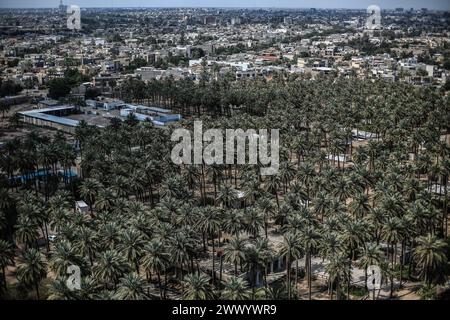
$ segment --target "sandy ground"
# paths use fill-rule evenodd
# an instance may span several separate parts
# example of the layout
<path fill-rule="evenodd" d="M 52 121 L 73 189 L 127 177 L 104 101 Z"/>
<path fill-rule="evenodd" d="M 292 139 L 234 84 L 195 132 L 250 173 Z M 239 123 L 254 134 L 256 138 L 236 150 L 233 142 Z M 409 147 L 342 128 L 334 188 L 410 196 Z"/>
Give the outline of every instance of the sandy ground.
<path fill-rule="evenodd" d="M 315 279 L 312 283 L 312 299 L 322 300 L 320 299 L 328 300 L 329 298 L 327 291 L 327 275 L 325 272 L 325 263 L 319 258 L 312 258 L 312 268 Z M 394 279 L 394 299 L 405 300 L 420 300 L 420 296 L 415 293 L 420 287 L 420 283 L 405 282 L 402 284 L 402 288 L 399 288 L 399 282 Z M 364 288 L 365 277 L 364 270 L 354 267 L 352 269 L 352 285 L 356 285 Z M 381 300 L 389 299 L 390 293 L 390 283 L 384 283 L 379 293 L 377 293 L 377 298 Z M 304 280 L 299 283 L 299 293 L 307 299 L 308 299 L 308 289 L 306 281 Z M 303 259 L 299 259 L 299 264 L 301 267 L 305 263 Z M 363 297 L 353 296 L 352 295 L 351 299 L 359 300 Z"/>

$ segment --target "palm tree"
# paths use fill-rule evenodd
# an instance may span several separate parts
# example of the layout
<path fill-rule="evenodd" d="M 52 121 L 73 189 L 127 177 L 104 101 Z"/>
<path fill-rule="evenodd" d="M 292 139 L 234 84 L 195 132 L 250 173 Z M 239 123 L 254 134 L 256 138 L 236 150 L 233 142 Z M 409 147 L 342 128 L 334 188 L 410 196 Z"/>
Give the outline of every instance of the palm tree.
<path fill-rule="evenodd" d="M 291 268 L 292 262 L 301 257 L 302 251 L 302 246 L 300 240 L 300 234 L 290 232 L 283 235 L 283 243 L 280 249 L 280 255 L 286 258 L 287 274 L 286 284 L 288 291 L 288 299 L 291 299 Z"/>
<path fill-rule="evenodd" d="M 345 202 L 351 195 L 353 191 L 352 189 L 354 186 L 345 178 L 340 176 L 334 184 L 333 189 L 333 195 L 341 201 Z"/>
<path fill-rule="evenodd" d="M 12 245 L 4 240 L 0 240 L 0 267 L 2 271 L 2 280 L 4 289 L 7 290 L 6 273 L 6 267 L 9 265 L 14 265 L 14 250 Z"/>
<path fill-rule="evenodd" d="M 205 207 L 203 211 L 203 221 L 200 222 L 201 228 L 205 235 L 209 235 L 212 242 L 212 275 L 213 283 L 215 280 L 215 234 L 221 230 L 221 220 L 219 215 L 219 211 L 215 208 L 211 207 Z M 220 236 L 219 238 L 219 244 L 220 242 Z"/>
<path fill-rule="evenodd" d="M 146 284 L 144 279 L 135 273 L 127 273 L 124 277 L 120 279 L 119 286 L 113 298 L 119 300 L 146 300 L 149 298 L 145 292 L 145 288 Z"/>
<path fill-rule="evenodd" d="M 221 292 L 221 299 L 230 300 L 247 300 L 251 298 L 251 293 L 245 280 L 235 277 L 231 277 L 224 283 L 224 288 Z"/>
<path fill-rule="evenodd" d="M 256 208 L 251 208 L 247 210 L 246 209 L 245 222 L 245 229 L 248 234 L 252 235 L 253 238 L 257 238 L 261 229 L 264 227 L 265 223 L 263 214 Z"/>
<path fill-rule="evenodd" d="M 80 194 L 87 202 L 90 207 L 91 215 L 93 215 L 93 208 L 95 201 L 95 199 L 99 192 L 102 186 L 101 185 L 97 180 L 93 179 L 88 179 L 84 180 L 80 188 Z"/>
<path fill-rule="evenodd" d="M 224 231 L 231 235 L 238 236 L 240 234 L 244 227 L 244 215 L 242 210 L 240 209 L 231 209 L 233 210 L 229 210 L 225 211 L 224 217 L 223 226 Z"/>
<path fill-rule="evenodd" d="M 438 239 L 436 235 L 428 234 L 428 235 L 420 237 L 416 239 L 417 245 L 414 250 L 413 254 L 413 258 L 420 270 L 420 275 L 426 285 L 429 287 L 433 284 L 437 284 L 442 283 L 445 279 L 443 269 L 447 263 L 446 248 L 447 246 L 444 241 Z"/>
<path fill-rule="evenodd" d="M 88 227 L 82 226 L 76 232 L 77 236 L 74 245 L 76 251 L 83 256 L 88 258 L 90 262 L 91 266 L 93 266 L 93 262 L 97 251 L 99 246 L 98 241 L 97 233 Z"/>
<path fill-rule="evenodd" d="M 285 191 L 287 191 L 287 187 L 291 184 L 290 183 L 295 176 L 297 169 L 291 162 L 281 162 L 280 167 L 279 174 L 282 181 L 284 182 L 285 186 Z"/>
<path fill-rule="evenodd" d="M 329 262 L 326 266 L 325 269 L 328 275 L 328 280 L 330 291 L 330 300 L 334 300 L 333 299 L 334 286 L 336 289 L 336 299 L 339 300 L 340 298 L 340 291 L 342 282 L 349 278 L 350 276 L 349 272 L 350 268 L 349 269 L 350 262 L 348 258 L 343 254 L 339 254 L 334 256 L 329 257 Z"/>
<path fill-rule="evenodd" d="M 47 276 L 47 265 L 42 254 L 36 249 L 31 248 L 26 250 L 23 254 L 23 263 L 20 264 L 17 270 L 17 277 L 18 281 L 22 283 L 28 287 L 34 287 L 36 291 L 36 296 L 38 300 L 40 299 L 39 288 L 40 281 Z"/>
<path fill-rule="evenodd" d="M 258 269 L 263 272 L 263 275 L 264 285 L 267 289 L 267 285 L 268 263 L 272 263 L 275 256 L 275 253 L 267 238 L 260 238 L 256 240 L 255 247 L 258 252 Z"/>
<path fill-rule="evenodd" d="M 82 120 L 81 120 L 78 126 L 76 127 L 75 132 L 75 137 L 78 142 L 78 143 L 80 150 L 80 154 L 83 159 L 83 152 L 85 148 L 85 146 L 95 133 L 95 129 L 97 129 L 93 126 L 90 126 L 86 121 Z"/>
<path fill-rule="evenodd" d="M 299 179 L 301 182 L 306 188 L 307 197 L 309 200 L 310 196 L 310 189 L 314 179 L 316 176 L 316 174 L 314 166 L 310 163 L 306 163 L 300 167 L 298 175 L 299 175 Z"/>
<path fill-rule="evenodd" d="M 390 280 L 391 284 L 390 296 L 392 299 L 394 287 L 394 278 L 393 272 L 395 268 L 396 263 L 397 249 L 397 245 L 401 237 L 401 220 L 396 217 L 392 217 L 387 220 L 382 228 L 381 232 L 383 240 L 387 242 L 390 255 L 391 259 L 391 276 Z"/>
<path fill-rule="evenodd" d="M 111 283 L 115 289 L 119 280 L 129 269 L 129 267 L 125 260 L 117 251 L 113 250 L 108 250 L 99 254 L 97 262 L 92 269 L 94 277 L 108 289 Z"/>
<path fill-rule="evenodd" d="M 88 300 L 97 299 L 97 294 L 102 291 L 100 291 L 102 287 L 98 282 L 91 274 L 90 276 L 84 277 L 81 278 L 80 290 L 75 291 L 76 295 L 76 298 L 82 300 Z"/>
<path fill-rule="evenodd" d="M 82 257 L 77 254 L 74 247 L 66 240 L 61 240 L 56 243 L 54 252 L 49 262 L 49 266 L 52 271 L 59 277 L 63 277 L 67 274 L 67 270 L 69 266 L 74 265 L 78 266 L 82 268 L 84 264 Z"/>
<path fill-rule="evenodd" d="M 184 177 L 188 183 L 190 189 L 192 190 L 198 183 L 200 177 L 200 173 L 197 166 L 193 165 L 188 165 L 184 168 L 186 169 L 183 174 Z M 200 187 L 200 191 L 202 192 L 202 190 Z"/>
<path fill-rule="evenodd" d="M 65 279 L 57 279 L 48 285 L 48 295 L 47 299 L 50 300 L 71 300 L 76 298 L 74 292 L 67 287 Z"/>
<path fill-rule="evenodd" d="M 150 273 L 155 272 L 158 278 L 158 283 L 160 291 L 160 296 L 162 300 L 163 297 L 163 293 L 161 279 L 161 273 L 164 272 L 169 264 L 169 255 L 166 251 L 164 244 L 160 241 L 156 240 L 152 240 L 144 249 L 144 255 L 142 259 L 142 265 L 146 273 Z"/>
<path fill-rule="evenodd" d="M 263 253 L 258 244 L 250 243 L 246 248 L 245 254 L 246 258 L 245 262 L 246 268 L 249 272 L 250 277 L 251 281 L 250 282 L 252 290 L 252 298 L 254 298 L 256 290 L 256 286 L 258 285 L 258 276 L 263 265 L 262 260 L 263 262 Z"/>
<path fill-rule="evenodd" d="M 115 194 L 114 193 L 111 188 L 104 188 L 106 189 L 100 188 L 102 189 L 99 189 L 95 203 L 95 209 L 100 212 L 103 211 L 107 211 L 111 209 L 114 205 Z M 87 190 L 84 192 L 88 192 Z"/>
<path fill-rule="evenodd" d="M 274 194 L 276 198 L 276 201 L 278 209 L 280 208 L 279 198 L 278 191 L 280 189 L 281 185 L 281 180 L 278 174 L 276 174 L 268 177 L 265 182 L 266 190 L 272 194 Z"/>
<path fill-rule="evenodd" d="M 354 197 L 352 201 L 349 206 L 350 211 L 354 216 L 363 217 L 368 213 L 370 212 L 370 206 L 368 201 L 368 197 L 362 193 L 357 193 Z"/>
<path fill-rule="evenodd" d="M 224 259 L 228 262 L 234 264 L 235 277 L 236 276 L 238 275 L 238 265 L 242 266 L 243 263 L 246 259 L 245 253 L 246 241 L 238 237 L 233 237 L 230 241 L 224 248 Z"/>
<path fill-rule="evenodd" d="M 318 192 L 316 196 L 312 201 L 313 205 L 313 212 L 317 215 L 315 216 L 320 216 L 320 219 L 323 223 L 324 217 L 324 216 L 328 211 L 331 201 L 330 197 L 324 192 Z"/>
<path fill-rule="evenodd" d="M 134 265 L 137 274 L 139 275 L 140 260 L 143 254 L 143 250 L 145 243 L 144 239 L 142 235 L 138 230 L 132 229 L 128 229 L 123 232 L 120 237 L 121 241 L 118 246 L 119 253 L 123 254 L 125 256 L 129 263 Z"/>
<path fill-rule="evenodd" d="M 180 232 L 176 232 L 174 236 L 170 237 L 169 244 L 169 248 L 170 260 L 172 264 L 174 264 L 175 271 L 176 277 L 179 273 L 180 279 L 182 279 L 184 270 L 184 266 L 188 263 L 190 258 L 189 255 L 189 248 L 191 244 L 190 242 L 191 240 L 187 235 Z"/>
<path fill-rule="evenodd" d="M 312 272 L 312 268 L 311 264 L 312 256 L 319 244 L 320 235 L 313 226 L 308 226 L 305 228 L 300 230 L 300 241 L 302 246 L 305 253 L 305 268 L 307 275 L 309 296 L 309 300 L 311 300 L 311 292 Z"/>
<path fill-rule="evenodd" d="M 223 206 L 222 207 L 226 208 L 230 208 L 236 202 L 238 198 L 236 190 L 232 188 L 232 187 L 228 185 L 224 185 L 218 193 L 216 201 Z"/>
<path fill-rule="evenodd" d="M 210 279 L 206 276 L 201 274 L 202 275 L 195 274 L 189 274 L 184 277 L 183 282 L 183 288 L 184 286 L 183 294 L 183 299 L 188 300 L 208 300 L 213 298 L 213 294 L 209 282 Z"/>
<path fill-rule="evenodd" d="M 365 273 L 365 283 L 367 283 L 368 276 L 367 271 L 367 269 L 371 266 L 380 266 L 382 257 L 382 253 L 380 248 L 378 244 L 372 243 L 370 243 L 363 247 L 360 260 L 359 262 L 359 266 L 364 269 Z M 374 290 L 374 297 L 375 295 L 375 288 Z"/>
<path fill-rule="evenodd" d="M 100 243 L 101 244 L 103 249 L 113 249 L 119 242 L 119 229 L 120 229 L 119 225 L 115 222 L 108 222 L 100 227 L 99 233 Z"/>
<path fill-rule="evenodd" d="M 319 244 L 319 251 L 320 256 L 324 259 L 331 256 L 335 256 L 341 253 L 342 253 L 343 246 L 339 236 L 335 230 L 330 230 L 330 228 L 326 228 L 327 231 L 323 233 L 323 235 L 321 240 Z"/>
<path fill-rule="evenodd" d="M 274 210 L 272 202 L 270 198 L 268 197 L 263 197 L 257 200 L 256 206 L 257 210 L 261 212 L 264 220 L 264 229 L 266 238 L 268 238 L 268 231 L 269 219 L 273 216 L 274 212 Z"/>
<path fill-rule="evenodd" d="M 24 243 L 26 248 L 29 247 L 36 246 L 36 242 L 39 236 L 37 223 L 29 217 L 20 215 L 17 222 L 15 234 L 17 239 L 20 243 Z"/>

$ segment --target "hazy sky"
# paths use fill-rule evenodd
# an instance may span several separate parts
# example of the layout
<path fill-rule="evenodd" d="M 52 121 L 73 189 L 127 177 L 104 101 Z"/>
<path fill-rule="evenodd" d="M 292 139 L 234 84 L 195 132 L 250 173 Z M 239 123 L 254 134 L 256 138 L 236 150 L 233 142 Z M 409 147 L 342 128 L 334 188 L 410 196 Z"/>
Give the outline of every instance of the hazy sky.
<path fill-rule="evenodd" d="M 313 8 L 366 8 L 373 3 L 387 9 L 399 7 L 408 8 L 424 8 L 446 10 L 450 10 L 450 0 L 62 0 L 66 4 L 78 5 L 81 7 L 264 7 Z M 60 0 L 0 0 L 0 8 L 40 8 L 57 7 Z"/>

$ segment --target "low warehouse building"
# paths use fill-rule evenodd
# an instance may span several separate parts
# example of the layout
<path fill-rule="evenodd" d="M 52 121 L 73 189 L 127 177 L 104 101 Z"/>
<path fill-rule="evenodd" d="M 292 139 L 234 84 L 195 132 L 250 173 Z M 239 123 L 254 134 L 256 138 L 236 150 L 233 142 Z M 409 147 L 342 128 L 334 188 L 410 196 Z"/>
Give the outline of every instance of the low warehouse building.
<path fill-rule="evenodd" d="M 19 113 L 22 117 L 23 122 L 39 126 L 51 127 L 65 132 L 71 133 L 75 133 L 75 128 L 78 126 L 79 122 L 78 120 L 69 119 L 63 117 L 73 113 L 77 108 L 73 106 L 58 106 L 55 107 L 40 109 L 25 111 Z"/>

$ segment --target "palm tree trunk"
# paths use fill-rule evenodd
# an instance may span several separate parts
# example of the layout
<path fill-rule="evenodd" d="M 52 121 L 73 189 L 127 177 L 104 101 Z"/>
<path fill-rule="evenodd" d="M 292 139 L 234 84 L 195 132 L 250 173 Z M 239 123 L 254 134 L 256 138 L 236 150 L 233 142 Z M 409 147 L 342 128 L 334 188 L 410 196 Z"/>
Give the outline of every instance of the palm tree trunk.
<path fill-rule="evenodd" d="M 292 299 L 291 298 L 291 271 L 290 273 L 291 269 L 291 265 L 290 258 L 288 255 L 287 262 L 287 282 L 288 296 L 288 300 Z"/>
<path fill-rule="evenodd" d="M 403 239 L 401 246 L 401 250 L 400 263 L 400 282 L 399 287 L 403 286 L 402 285 L 403 271 L 404 256 L 405 242 Z"/>
<path fill-rule="evenodd" d="M 6 293 L 8 290 L 8 288 L 6 278 L 6 266 L 2 266 L 2 278 L 4 285 L 4 286 Z"/>
<path fill-rule="evenodd" d="M 151 204 L 152 209 L 154 206 L 154 202 L 153 191 L 152 184 L 150 184 L 149 188 L 149 192 Z"/>
<path fill-rule="evenodd" d="M 139 269 L 139 263 L 137 259 L 135 261 L 135 266 L 137 275 L 139 275 L 140 274 Z"/>
<path fill-rule="evenodd" d="M 158 269 L 157 274 L 159 287 L 160 295 L 161 299 L 163 299 L 163 295 L 161 281 L 160 271 Z"/>
<path fill-rule="evenodd" d="M 36 281 L 35 284 L 36 293 L 37 297 L 37 300 L 40 300 L 39 287 L 39 281 Z"/>
<path fill-rule="evenodd" d="M 206 186 L 205 177 L 204 168 L 204 164 L 202 164 L 201 167 L 201 174 L 202 180 L 201 182 L 203 190 L 203 205 L 206 205 Z"/>
<path fill-rule="evenodd" d="M 166 299 L 167 283 L 167 274 L 165 271 L 164 278 L 164 299 Z"/>
<path fill-rule="evenodd" d="M 207 249 L 206 247 L 206 243 L 205 234 L 206 233 L 202 232 L 202 237 L 203 247 L 203 251 L 205 254 Z"/>
<path fill-rule="evenodd" d="M 267 281 L 267 276 L 268 272 L 267 267 L 267 262 L 264 269 L 264 284 L 266 291 L 268 286 Z"/>
<path fill-rule="evenodd" d="M 336 300 L 340 300 L 340 284 L 339 279 L 337 279 L 336 284 Z"/>
<path fill-rule="evenodd" d="M 393 245 L 391 246 L 392 250 L 391 267 L 392 267 L 390 277 L 390 296 L 391 300 L 393 298 L 394 282 L 394 274 L 393 276 L 394 268 L 394 258 L 395 260 L 394 254 Z"/>
<path fill-rule="evenodd" d="M 223 255 L 221 255 L 220 258 L 220 274 L 219 279 L 220 283 L 222 283 L 222 279 L 223 265 Z"/>
<path fill-rule="evenodd" d="M 268 223 L 266 219 L 265 218 L 264 225 L 265 237 L 267 240 L 268 236 Z"/>
<path fill-rule="evenodd" d="M 351 269 L 350 267 L 350 272 L 348 277 L 347 280 L 347 300 L 350 300 L 350 294 L 351 278 Z"/>
<path fill-rule="evenodd" d="M 330 301 L 334 300 L 333 299 L 333 297 L 334 289 L 333 282 L 330 282 L 329 280 L 329 291 Z"/>
<path fill-rule="evenodd" d="M 367 268 L 364 268 L 365 278 L 365 282 L 363 283 L 367 284 L 368 278 Z M 367 290 L 367 285 L 365 287 Z"/>
<path fill-rule="evenodd" d="M 212 245 L 213 249 L 212 256 L 212 278 L 214 284 L 215 281 L 215 247 L 214 236 L 212 233 Z"/>
<path fill-rule="evenodd" d="M 278 211 L 280 208 L 279 199 L 277 190 L 275 190 L 276 201 L 277 203 Z"/>
<path fill-rule="evenodd" d="M 312 254 L 308 253 L 308 284 L 309 296 L 309 300 L 313 299 L 312 298 L 311 296 L 312 286 L 312 278 L 311 261 L 311 255 Z"/>

